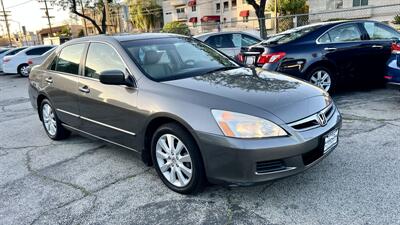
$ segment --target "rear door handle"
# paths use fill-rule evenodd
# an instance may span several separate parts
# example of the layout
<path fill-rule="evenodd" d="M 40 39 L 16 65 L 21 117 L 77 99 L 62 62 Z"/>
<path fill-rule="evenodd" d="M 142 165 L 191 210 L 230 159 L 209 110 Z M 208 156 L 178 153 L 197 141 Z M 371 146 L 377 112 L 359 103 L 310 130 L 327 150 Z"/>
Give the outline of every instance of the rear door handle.
<path fill-rule="evenodd" d="M 338 48 L 329 47 L 325 47 L 324 50 L 330 52 L 338 50 L 336 49 Z"/>
<path fill-rule="evenodd" d="M 81 86 L 83 87 L 79 87 L 79 91 L 80 91 L 84 93 L 89 93 L 90 92 L 90 88 L 89 90 L 88 86 Z"/>
<path fill-rule="evenodd" d="M 381 45 L 373 45 L 370 47 L 375 48 L 382 49 L 384 47 Z"/>
<path fill-rule="evenodd" d="M 50 84 L 51 83 L 53 83 L 53 81 L 51 77 L 49 77 L 45 79 L 46 82 Z"/>

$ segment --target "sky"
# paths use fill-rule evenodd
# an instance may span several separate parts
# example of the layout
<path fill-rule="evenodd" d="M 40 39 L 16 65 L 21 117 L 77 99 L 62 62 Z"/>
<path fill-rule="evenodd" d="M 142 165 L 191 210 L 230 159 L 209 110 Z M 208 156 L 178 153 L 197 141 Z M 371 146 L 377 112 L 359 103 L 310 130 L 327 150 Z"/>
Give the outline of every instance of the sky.
<path fill-rule="evenodd" d="M 10 23 L 9 21 L 11 33 L 17 32 L 19 29 L 18 21 L 21 26 L 25 26 L 28 31 L 33 31 L 35 32 L 43 28 L 48 28 L 47 18 L 41 18 L 45 16 L 44 11 L 39 8 L 44 8 L 43 0 L 39 1 L 40 0 L 3 0 L 5 11 L 10 11 L 11 17 L 9 17 Z M 68 10 L 64 11 L 58 7 L 52 6 L 48 3 L 48 7 L 53 9 L 48 11 L 51 16 L 56 16 L 52 20 L 52 26 L 55 26 L 63 24 L 63 22 L 70 19 Z M 6 32 L 5 22 L 0 22 L 0 34 L 5 34 Z M 0 4 L 0 12 L 2 10 Z"/>

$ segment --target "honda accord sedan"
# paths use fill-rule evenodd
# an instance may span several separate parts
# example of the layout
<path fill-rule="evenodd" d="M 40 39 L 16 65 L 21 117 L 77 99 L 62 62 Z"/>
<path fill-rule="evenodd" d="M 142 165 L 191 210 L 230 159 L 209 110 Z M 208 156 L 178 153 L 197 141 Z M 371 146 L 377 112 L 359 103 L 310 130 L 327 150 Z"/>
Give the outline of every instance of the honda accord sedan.
<path fill-rule="evenodd" d="M 72 40 L 60 46 L 40 65 L 33 68 L 30 74 L 29 94 L 32 105 L 37 108 L 39 117 L 48 136 L 56 141 L 67 138 L 71 131 L 96 138 L 136 152 L 146 164 L 153 165 L 164 184 L 174 191 L 185 194 L 200 192 L 207 182 L 238 185 L 247 185 L 293 175 L 318 163 L 337 146 L 339 130 L 341 126 L 341 116 L 333 101 L 326 92 L 303 81 L 273 72 L 259 71 L 253 68 L 242 67 L 218 51 L 192 38 L 170 34 L 140 34 L 121 36 L 96 36 Z"/>

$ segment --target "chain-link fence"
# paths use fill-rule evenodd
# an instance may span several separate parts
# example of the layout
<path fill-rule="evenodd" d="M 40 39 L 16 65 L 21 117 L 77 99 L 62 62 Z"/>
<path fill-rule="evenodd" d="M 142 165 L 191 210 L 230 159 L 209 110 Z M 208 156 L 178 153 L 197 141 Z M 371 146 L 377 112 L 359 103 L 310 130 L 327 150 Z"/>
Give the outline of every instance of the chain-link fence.
<path fill-rule="evenodd" d="M 396 4 L 375 6 L 362 6 L 343 9 L 344 8 L 331 10 L 315 12 L 312 11 L 306 14 L 287 15 L 276 17 L 265 18 L 265 22 L 268 34 L 272 34 L 285 31 L 297 27 L 313 23 L 326 21 L 341 20 L 364 19 L 368 19 L 380 21 L 393 25 L 395 28 L 400 30 L 400 24 L 394 24 L 394 17 L 400 13 L 400 3 Z M 198 23 L 190 24 L 189 27 L 192 35 L 216 31 L 239 31 L 250 30 L 259 31 L 259 23 L 258 19 L 251 19 L 243 18 L 243 20 L 237 20 L 226 22 L 218 22 Z"/>

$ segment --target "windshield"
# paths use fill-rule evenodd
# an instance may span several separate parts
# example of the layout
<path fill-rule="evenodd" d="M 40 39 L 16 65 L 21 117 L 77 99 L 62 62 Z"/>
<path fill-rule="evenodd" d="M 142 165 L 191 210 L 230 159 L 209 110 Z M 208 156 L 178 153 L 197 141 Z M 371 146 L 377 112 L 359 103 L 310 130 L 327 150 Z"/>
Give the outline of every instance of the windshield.
<path fill-rule="evenodd" d="M 169 37 L 167 38 L 127 41 L 121 43 L 122 45 L 136 64 L 150 79 L 157 81 L 162 81 L 178 79 L 189 77 L 202 75 L 214 71 L 228 69 L 239 66 L 235 62 L 217 51 L 209 47 L 201 42 L 194 39 L 183 37 Z"/>
<path fill-rule="evenodd" d="M 282 33 L 277 34 L 262 42 L 262 44 L 284 44 L 302 37 L 307 34 L 315 30 L 321 26 L 307 26 L 307 27 L 291 29 Z"/>

